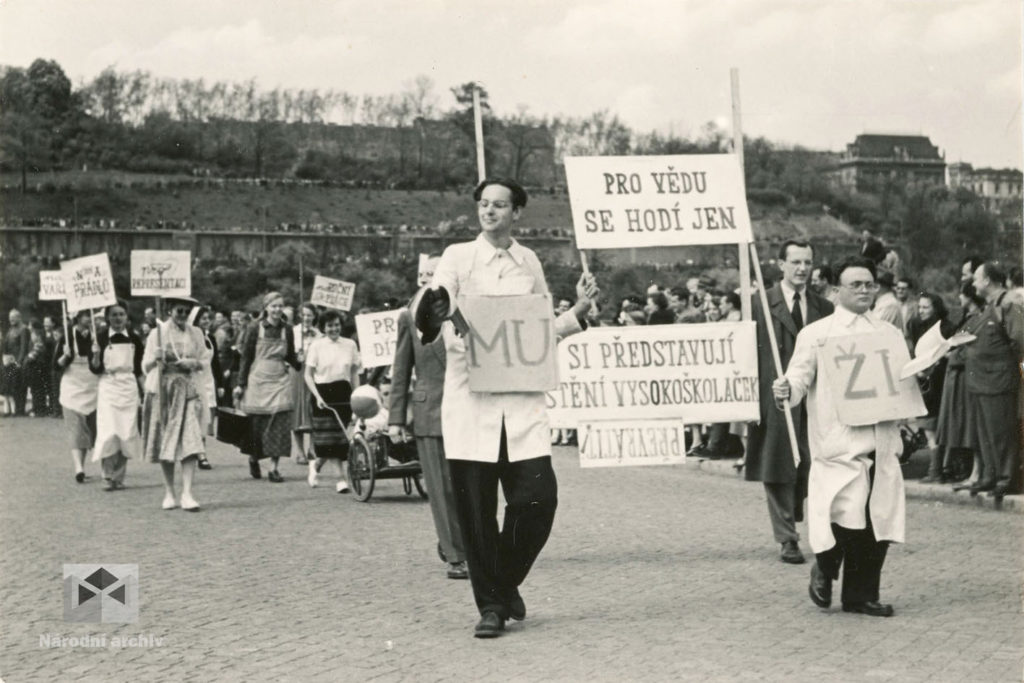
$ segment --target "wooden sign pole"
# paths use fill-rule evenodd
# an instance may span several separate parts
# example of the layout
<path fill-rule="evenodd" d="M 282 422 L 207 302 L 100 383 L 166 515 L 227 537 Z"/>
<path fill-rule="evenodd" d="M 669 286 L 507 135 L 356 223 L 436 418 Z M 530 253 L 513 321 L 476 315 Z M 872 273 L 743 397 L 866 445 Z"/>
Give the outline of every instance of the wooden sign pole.
<path fill-rule="evenodd" d="M 482 182 L 486 177 L 482 115 L 480 104 L 479 87 L 474 83 L 473 92 L 473 99 L 474 121 L 476 144 L 476 153 L 478 177 L 478 182 Z"/>
<path fill-rule="evenodd" d="M 742 128 L 738 68 L 730 69 L 732 101 L 733 129 L 733 151 L 737 156 L 741 172 L 740 176 L 745 185 L 744 149 Z M 751 311 L 752 297 L 750 275 L 750 258 L 748 249 L 741 243 L 738 247 L 738 267 L 739 271 L 742 320 L 747 321 L 752 319 Z"/>

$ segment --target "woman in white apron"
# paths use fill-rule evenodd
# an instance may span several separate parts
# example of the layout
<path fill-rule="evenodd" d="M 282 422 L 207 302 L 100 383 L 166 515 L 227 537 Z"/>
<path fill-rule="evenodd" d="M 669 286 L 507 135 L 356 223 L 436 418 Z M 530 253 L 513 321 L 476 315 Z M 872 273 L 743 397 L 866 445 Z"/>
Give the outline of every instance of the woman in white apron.
<path fill-rule="evenodd" d="M 143 371 L 147 373 L 143 416 L 145 453 L 150 462 L 160 462 L 165 486 L 165 495 L 162 506 L 166 511 L 177 507 L 174 486 L 175 462 L 181 462 L 182 478 L 181 509 L 192 512 L 201 509 L 192 494 L 192 485 L 199 457 L 205 454 L 202 424 L 202 404 L 199 393 L 197 378 L 209 353 L 200 330 L 188 323 L 190 310 L 198 303 L 192 298 L 180 297 L 170 301 L 172 318 L 166 322 L 159 322 L 147 339 L 143 360 Z"/>
<path fill-rule="evenodd" d="M 80 483 L 85 481 L 84 464 L 87 451 L 93 447 L 96 434 L 96 418 L 98 379 L 90 370 L 89 363 L 94 350 L 91 332 L 91 311 L 83 310 L 76 315 L 75 324 L 70 333 L 71 339 L 65 341 L 55 361 L 56 366 L 63 371 L 60 382 L 60 401 L 63 411 L 63 419 L 70 442 L 71 452 L 74 463 L 76 481 Z"/>
<path fill-rule="evenodd" d="M 98 377 L 97 434 L 92 460 L 100 461 L 107 491 L 122 490 L 128 458 L 142 456 L 143 446 L 138 427 L 139 395 L 139 380 L 142 375 L 143 342 L 127 326 L 128 319 L 125 307 L 113 304 L 107 310 L 108 329 L 99 334 L 89 366 Z"/>
<path fill-rule="evenodd" d="M 242 451 L 249 456 L 251 477 L 261 478 L 259 459 L 270 458 L 272 463 L 268 478 L 271 482 L 278 483 L 284 481 L 278 470 L 279 458 L 288 456 L 290 449 L 290 434 L 292 426 L 293 386 L 289 368 L 299 372 L 301 365 L 296 356 L 292 329 L 283 318 L 283 297 L 276 291 L 263 296 L 264 309 L 262 318 L 251 325 L 245 336 L 238 385 L 234 391 L 242 410 L 249 415 L 251 434 L 248 447 Z"/>
<path fill-rule="evenodd" d="M 292 425 L 291 456 L 298 464 L 315 463 L 315 457 L 312 453 L 311 433 L 312 423 L 311 396 L 304 380 L 304 373 L 301 371 L 293 374 L 293 394 L 294 407 Z M 311 344 L 323 335 L 317 327 L 318 315 L 315 306 L 309 303 L 304 303 L 299 310 L 300 323 L 292 327 L 297 359 L 304 367 Z"/>

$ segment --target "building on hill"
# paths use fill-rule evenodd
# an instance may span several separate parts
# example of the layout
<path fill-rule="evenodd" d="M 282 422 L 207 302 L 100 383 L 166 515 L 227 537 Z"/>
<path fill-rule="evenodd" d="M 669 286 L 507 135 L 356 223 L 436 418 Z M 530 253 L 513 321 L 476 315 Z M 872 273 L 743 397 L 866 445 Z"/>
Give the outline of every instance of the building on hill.
<path fill-rule="evenodd" d="M 1024 196 L 1024 174 L 1018 169 L 973 168 L 971 164 L 964 162 L 949 164 L 947 175 L 947 184 L 951 189 L 966 188 L 982 199 L 988 209 L 993 210 L 1006 203 L 1020 203 Z"/>
<path fill-rule="evenodd" d="M 825 172 L 833 185 L 853 192 L 874 190 L 885 183 L 943 185 L 946 181 L 946 165 L 944 156 L 927 136 L 912 135 L 866 134 L 857 135 L 855 141 L 849 144 L 837 163 Z"/>

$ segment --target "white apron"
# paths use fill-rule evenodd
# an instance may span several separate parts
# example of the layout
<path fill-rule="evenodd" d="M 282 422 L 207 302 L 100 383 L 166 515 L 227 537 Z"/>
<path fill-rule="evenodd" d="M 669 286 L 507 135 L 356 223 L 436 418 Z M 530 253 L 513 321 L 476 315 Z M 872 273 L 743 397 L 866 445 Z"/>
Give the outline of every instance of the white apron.
<path fill-rule="evenodd" d="M 98 377 L 88 368 L 88 359 L 80 355 L 76 355 L 64 370 L 60 383 L 60 406 L 87 416 L 97 410 Z"/>
<path fill-rule="evenodd" d="M 138 427 L 139 398 L 137 381 L 134 375 L 134 344 L 110 344 L 104 350 L 104 373 L 98 380 L 97 437 L 92 460 L 97 461 L 120 452 L 127 458 L 141 456 L 143 445 Z"/>
<path fill-rule="evenodd" d="M 250 368 L 248 384 L 242 399 L 241 408 L 245 413 L 269 415 L 293 409 L 292 384 L 289 375 L 290 366 L 284 361 L 287 351 L 286 339 L 283 331 L 280 339 L 266 338 L 264 326 L 261 322 L 258 326 L 258 335 L 254 357 Z"/>

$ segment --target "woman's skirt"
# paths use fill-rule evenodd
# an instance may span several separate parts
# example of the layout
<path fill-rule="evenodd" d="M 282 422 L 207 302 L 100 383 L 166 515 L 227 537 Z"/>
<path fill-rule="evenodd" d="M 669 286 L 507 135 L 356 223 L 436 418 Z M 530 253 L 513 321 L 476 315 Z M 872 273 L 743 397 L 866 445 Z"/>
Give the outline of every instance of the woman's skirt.
<path fill-rule="evenodd" d="M 303 372 L 296 372 L 291 375 L 294 406 L 292 420 L 292 429 L 298 431 L 308 431 L 311 426 L 311 420 L 312 416 L 311 409 L 312 398 L 308 388 L 305 383 Z"/>
<path fill-rule="evenodd" d="M 163 406 L 154 394 L 147 394 L 143 405 L 144 447 L 144 457 L 152 462 L 174 462 L 205 454 L 202 423 L 202 402 L 193 376 L 165 372 L 162 376 Z"/>
<path fill-rule="evenodd" d="M 69 440 L 69 446 L 73 449 L 87 450 L 94 447 L 96 435 L 96 412 L 85 415 L 65 407 L 63 411 L 63 420 Z"/>
<path fill-rule="evenodd" d="M 249 414 L 251 436 L 242 452 L 257 460 L 271 457 L 276 458 L 288 458 L 290 450 L 291 442 L 292 409 L 268 414 Z"/>
<path fill-rule="evenodd" d="M 311 410 L 312 414 L 312 440 L 314 450 L 318 458 L 339 458 L 344 460 L 347 456 L 349 442 L 344 428 L 350 424 L 352 416 L 350 402 L 352 387 L 348 381 L 343 380 L 324 384 L 316 384 L 323 401 L 335 411 L 323 410 L 313 405 Z M 339 424 L 338 416 L 344 424 Z M 338 417 L 333 413 L 337 411 Z"/>
<path fill-rule="evenodd" d="M 22 371 L 18 366 L 12 364 L 4 365 L 0 371 L 0 394 L 7 395 L 14 395 L 18 393 L 19 387 L 22 381 Z"/>
<path fill-rule="evenodd" d="M 939 444 L 949 449 L 955 449 L 959 448 L 968 449 L 972 448 L 970 441 L 970 411 L 968 410 L 964 370 L 962 366 L 949 366 L 946 371 L 938 414 L 938 422 L 936 439 Z"/>

